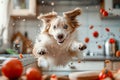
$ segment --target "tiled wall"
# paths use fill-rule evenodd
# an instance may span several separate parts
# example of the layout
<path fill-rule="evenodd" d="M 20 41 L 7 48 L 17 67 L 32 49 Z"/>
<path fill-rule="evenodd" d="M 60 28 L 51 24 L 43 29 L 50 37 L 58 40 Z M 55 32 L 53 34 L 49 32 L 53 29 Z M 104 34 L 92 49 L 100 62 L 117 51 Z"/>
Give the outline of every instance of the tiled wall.
<path fill-rule="evenodd" d="M 40 26 L 43 24 L 40 24 L 40 21 L 35 19 L 36 20 L 31 20 L 24 19 L 20 20 L 19 19 L 16 23 L 15 21 L 15 32 L 19 31 L 24 35 L 25 32 L 29 33 L 28 34 L 28 38 L 34 42 L 35 39 L 37 35 L 40 31 Z"/>
<path fill-rule="evenodd" d="M 105 31 L 105 28 L 108 27 L 112 33 L 113 32 L 115 34 L 115 38 L 119 41 L 120 44 L 120 20 L 118 19 L 114 19 L 114 20 L 112 19 L 104 20 L 100 18 L 99 9 L 99 5 L 95 5 L 97 6 L 87 6 L 89 7 L 84 6 L 80 6 L 80 7 L 82 10 L 82 15 L 78 17 L 78 19 L 81 24 L 81 25 L 78 29 L 78 39 L 82 42 L 84 42 L 84 38 L 87 37 L 91 38 L 90 39 L 90 42 L 87 44 L 88 48 L 87 52 L 88 51 L 90 51 L 90 52 L 103 54 L 104 52 L 104 43 L 108 36 L 108 32 Z M 40 21 L 36 19 L 32 20 L 27 20 L 27 19 L 25 20 L 20 20 L 17 22 L 16 23 L 16 31 L 21 31 L 23 34 L 26 30 L 29 34 L 28 37 L 34 42 L 35 39 L 39 31 L 41 25 L 42 25 Z M 62 15 L 62 12 L 71 10 L 77 7 L 79 7 L 74 5 L 75 6 L 56 6 L 54 9 L 54 10 L 58 12 L 59 15 Z M 53 7 L 47 6 L 43 8 L 41 5 L 40 10 L 40 12 L 43 13 L 49 12 L 53 9 L 52 8 Z M 98 38 L 94 38 L 92 35 L 93 31 L 95 31 L 96 29 L 99 33 L 99 37 Z M 97 45 L 101 45 L 103 47 L 100 49 L 98 49 Z M 89 29 L 89 28 L 92 24 L 94 27 L 93 29 Z M 120 48 L 120 45 L 119 46 Z"/>

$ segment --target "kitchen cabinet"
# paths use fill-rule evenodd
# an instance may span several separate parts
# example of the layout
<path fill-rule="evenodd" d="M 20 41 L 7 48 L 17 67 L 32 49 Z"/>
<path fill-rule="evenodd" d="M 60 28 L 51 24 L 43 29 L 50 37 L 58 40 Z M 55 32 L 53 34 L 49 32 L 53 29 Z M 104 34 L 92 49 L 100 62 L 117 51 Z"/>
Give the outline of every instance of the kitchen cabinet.
<path fill-rule="evenodd" d="M 119 15 L 120 17 L 120 0 L 105 0 L 105 10 L 107 10 L 111 15 L 116 16 L 114 15 Z"/>
<path fill-rule="evenodd" d="M 100 8 L 104 8 L 108 13 L 108 16 L 102 16 L 101 14 L 101 18 L 104 19 L 120 19 L 120 0 L 101 0 Z"/>
<path fill-rule="evenodd" d="M 11 13 L 10 11 L 11 15 L 12 16 L 35 16 L 36 14 L 36 0 L 11 0 L 11 7 L 10 5 L 11 11 L 10 9 Z"/>

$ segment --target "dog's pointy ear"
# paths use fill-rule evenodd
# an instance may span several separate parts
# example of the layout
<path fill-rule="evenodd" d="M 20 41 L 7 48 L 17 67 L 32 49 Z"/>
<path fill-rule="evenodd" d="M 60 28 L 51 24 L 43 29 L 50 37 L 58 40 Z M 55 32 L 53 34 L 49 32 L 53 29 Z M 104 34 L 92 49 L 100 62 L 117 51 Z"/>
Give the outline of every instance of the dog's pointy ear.
<path fill-rule="evenodd" d="M 39 19 L 46 23 L 50 23 L 51 21 L 52 20 L 57 17 L 57 13 L 55 12 L 51 12 L 47 14 L 41 14 L 38 16 L 38 20 Z"/>
<path fill-rule="evenodd" d="M 76 19 L 77 16 L 81 14 L 81 9 L 79 8 L 77 8 L 71 11 L 65 12 L 64 11 L 63 16 L 67 19 L 68 19 L 69 22 L 72 23 L 73 27 L 78 27 L 79 25 L 78 21 Z"/>
<path fill-rule="evenodd" d="M 49 28 L 50 28 L 51 22 L 53 19 L 57 17 L 57 13 L 55 12 L 49 12 L 51 13 L 44 14 L 40 14 L 37 18 L 43 21 L 44 28 L 43 29 L 41 32 L 48 32 Z"/>

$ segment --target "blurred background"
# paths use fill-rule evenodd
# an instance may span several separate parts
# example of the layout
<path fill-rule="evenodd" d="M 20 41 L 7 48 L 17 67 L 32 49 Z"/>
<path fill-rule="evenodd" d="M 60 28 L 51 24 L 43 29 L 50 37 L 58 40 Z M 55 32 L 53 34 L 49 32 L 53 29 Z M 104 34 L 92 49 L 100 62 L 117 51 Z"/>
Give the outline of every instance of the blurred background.
<path fill-rule="evenodd" d="M 85 39 L 86 37 L 89 38 L 89 42 L 87 43 L 86 43 L 88 47 L 86 51 L 85 52 L 89 54 L 87 55 L 91 55 L 89 53 L 97 55 L 104 55 L 105 49 L 105 41 L 111 36 L 115 38 L 118 43 L 117 42 L 117 47 L 119 50 L 120 42 L 120 23 L 119 25 L 120 17 L 120 12 L 119 14 L 120 8 L 120 2 L 119 0 L 115 0 L 114 2 L 111 0 L 110 1 L 104 0 L 58 0 L 14 0 L 0 0 L 0 16 L 1 14 L 0 21 L 0 30 L 1 34 L 0 39 L 0 52 L 1 52 L 9 48 L 12 49 L 16 39 L 20 40 L 20 51 L 23 53 L 31 53 L 31 48 L 30 48 L 34 43 L 36 38 L 40 31 L 41 26 L 42 28 L 42 22 L 36 18 L 38 16 L 43 13 L 47 13 L 52 11 L 56 11 L 58 14 L 62 16 L 64 12 L 75 9 L 77 7 L 81 8 L 82 12 L 81 16 L 80 16 L 77 18 L 81 25 L 78 29 L 78 38 L 80 41 L 85 43 Z M 100 10 L 103 8 L 109 13 L 107 17 L 102 15 L 101 16 Z M 96 31 L 99 33 L 99 37 L 96 38 L 93 36 L 93 32 Z M 106 28 L 108 28 L 110 32 L 106 31 Z M 94 27 L 91 29 L 89 28 Z"/>

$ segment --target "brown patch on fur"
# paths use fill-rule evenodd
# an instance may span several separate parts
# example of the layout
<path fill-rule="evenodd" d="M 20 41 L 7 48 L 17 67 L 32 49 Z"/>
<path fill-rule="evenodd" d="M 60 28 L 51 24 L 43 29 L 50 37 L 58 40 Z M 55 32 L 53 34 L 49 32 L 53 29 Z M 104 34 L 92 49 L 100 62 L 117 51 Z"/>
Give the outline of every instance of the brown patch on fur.
<path fill-rule="evenodd" d="M 70 51 L 70 56 L 72 57 L 77 55 L 78 54 L 74 51 Z"/>
<path fill-rule="evenodd" d="M 45 28 L 45 30 L 43 31 L 48 32 L 49 28 L 50 28 L 51 24 L 50 24 L 53 19 L 57 17 L 57 13 L 55 12 L 49 12 L 51 13 L 44 14 L 40 14 L 38 17 L 38 19 L 42 20 L 44 24 Z"/>
<path fill-rule="evenodd" d="M 67 22 L 71 27 L 76 28 L 80 26 L 78 21 L 76 19 L 77 16 L 81 14 L 81 10 L 78 8 L 75 9 L 71 11 L 65 12 L 63 14 L 64 16 L 67 20 Z M 73 31 L 74 31 L 74 30 L 73 29 Z"/>
<path fill-rule="evenodd" d="M 40 14 L 38 17 L 38 19 L 40 19 L 46 22 L 47 23 L 51 22 L 51 20 L 57 17 L 57 13 L 55 12 L 49 12 L 51 13 L 44 14 Z"/>

